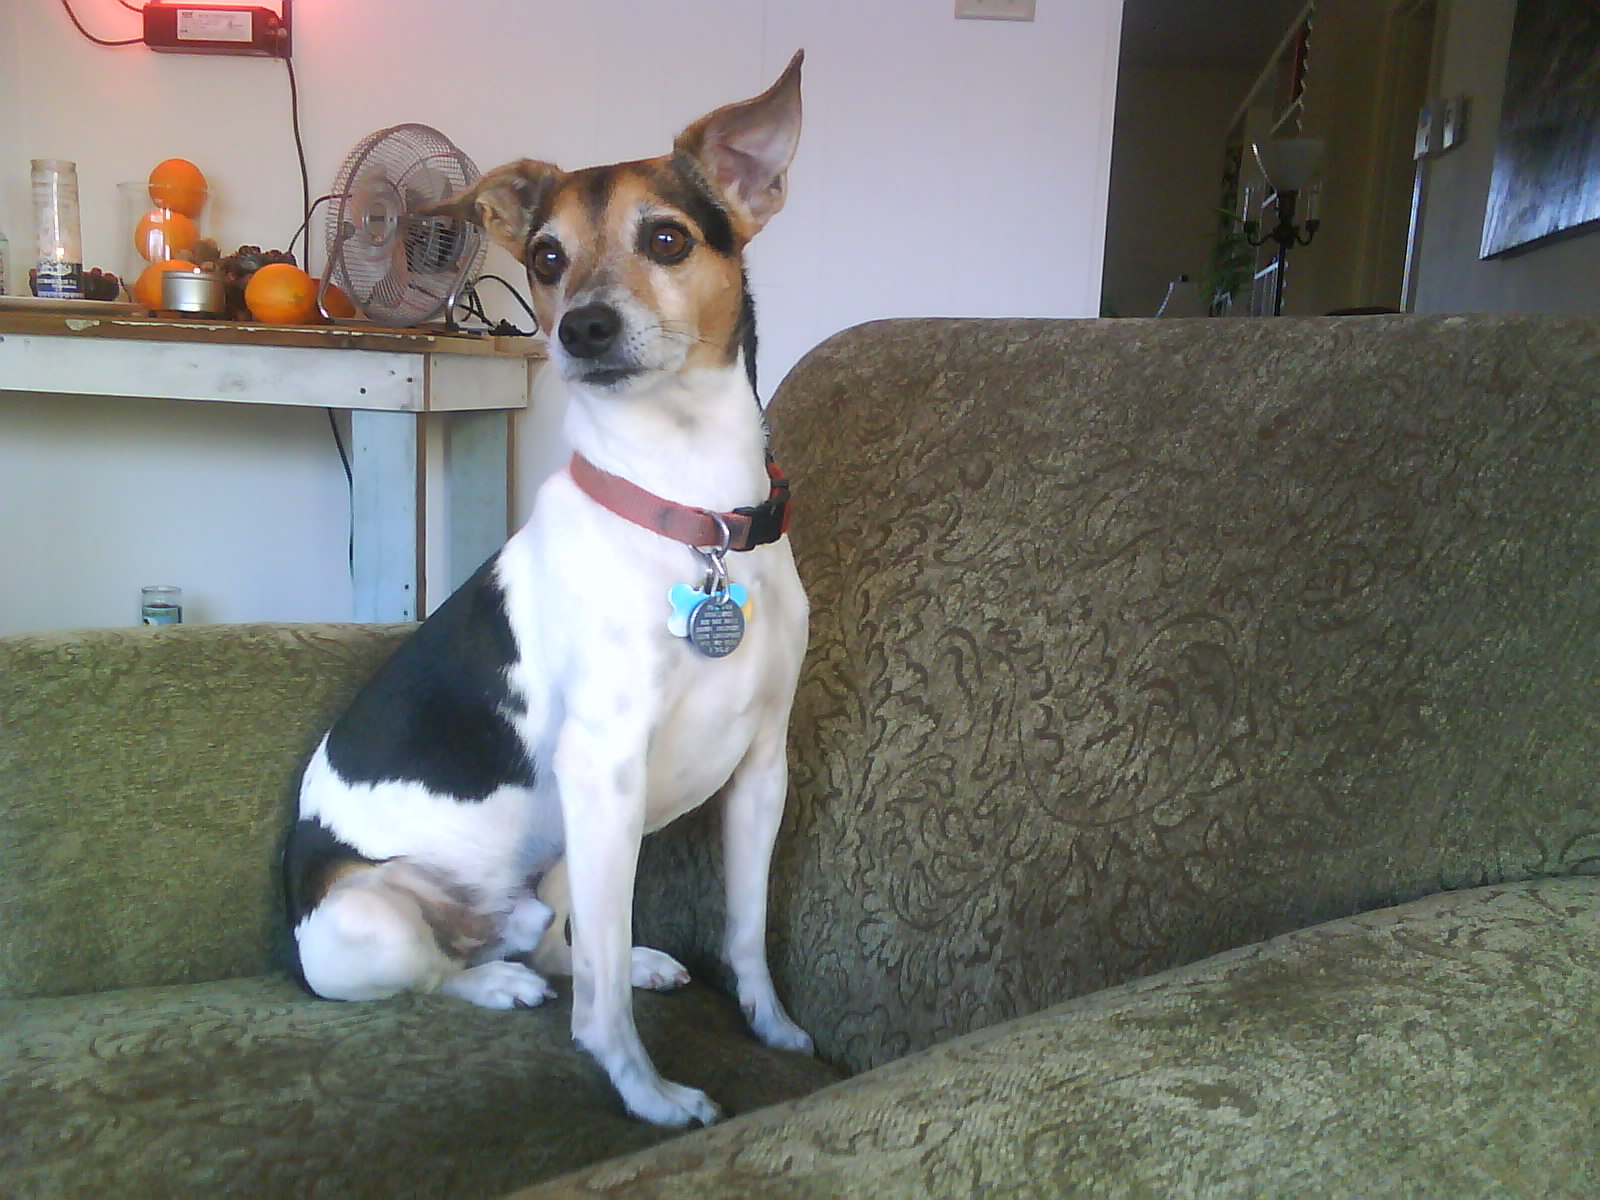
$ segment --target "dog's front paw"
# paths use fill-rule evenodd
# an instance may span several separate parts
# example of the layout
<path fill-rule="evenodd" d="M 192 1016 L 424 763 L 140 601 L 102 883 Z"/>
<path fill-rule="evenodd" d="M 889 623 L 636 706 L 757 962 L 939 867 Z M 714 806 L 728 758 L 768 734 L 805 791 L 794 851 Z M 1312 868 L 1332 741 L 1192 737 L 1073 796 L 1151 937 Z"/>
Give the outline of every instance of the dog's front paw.
<path fill-rule="evenodd" d="M 637 946 L 632 948 L 630 963 L 630 981 L 633 988 L 660 991 L 670 991 L 687 985 L 690 981 L 690 974 L 684 966 L 669 955 L 647 947 Z"/>
<path fill-rule="evenodd" d="M 710 1126 L 722 1117 L 721 1109 L 701 1090 L 656 1078 L 640 1080 L 626 1088 L 618 1086 L 626 1107 L 633 1116 L 655 1125 L 674 1128 L 685 1128 L 693 1125 Z"/>
<path fill-rule="evenodd" d="M 525 966 L 507 961 L 495 961 L 467 969 L 445 981 L 440 990 L 480 1006 L 493 1009 L 534 1008 L 556 994 L 542 976 Z"/>
<path fill-rule="evenodd" d="M 752 1004 L 744 1006 L 743 1010 L 753 1034 L 767 1047 L 814 1055 L 814 1042 L 810 1035 L 791 1019 L 775 1000 L 769 1004 Z"/>

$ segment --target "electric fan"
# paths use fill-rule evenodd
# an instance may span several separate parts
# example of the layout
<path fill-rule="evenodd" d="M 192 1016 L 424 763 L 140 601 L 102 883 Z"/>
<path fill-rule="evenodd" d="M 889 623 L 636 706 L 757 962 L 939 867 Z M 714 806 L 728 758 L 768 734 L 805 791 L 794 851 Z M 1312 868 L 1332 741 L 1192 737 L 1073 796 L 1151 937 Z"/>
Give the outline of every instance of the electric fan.
<path fill-rule="evenodd" d="M 442 318 L 451 329 L 458 295 L 480 265 L 486 249 L 481 229 L 454 217 L 426 215 L 427 208 L 467 188 L 480 174 L 470 159 L 439 131 L 421 123 L 404 123 L 369 134 L 347 156 L 335 178 L 326 226 L 329 268 L 325 275 L 343 289 L 366 317 L 385 326 L 411 326 Z"/>

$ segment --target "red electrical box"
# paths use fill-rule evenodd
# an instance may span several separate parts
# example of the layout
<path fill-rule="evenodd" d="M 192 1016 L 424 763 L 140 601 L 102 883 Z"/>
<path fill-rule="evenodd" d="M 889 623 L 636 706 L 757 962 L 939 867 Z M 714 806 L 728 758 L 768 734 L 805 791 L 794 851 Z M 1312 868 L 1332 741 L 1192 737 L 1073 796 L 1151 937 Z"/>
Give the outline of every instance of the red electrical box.
<path fill-rule="evenodd" d="M 143 41 L 151 49 L 157 52 L 285 57 L 290 54 L 290 32 L 287 20 L 268 8 L 243 5 L 190 5 L 152 1 L 143 6 Z"/>

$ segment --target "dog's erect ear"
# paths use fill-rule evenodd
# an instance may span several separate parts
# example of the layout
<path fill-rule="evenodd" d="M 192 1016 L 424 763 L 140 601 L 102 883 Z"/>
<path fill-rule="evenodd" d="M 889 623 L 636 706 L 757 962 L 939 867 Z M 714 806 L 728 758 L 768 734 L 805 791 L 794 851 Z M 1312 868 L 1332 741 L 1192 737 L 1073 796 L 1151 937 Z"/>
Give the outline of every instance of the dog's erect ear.
<path fill-rule="evenodd" d="M 713 111 L 684 130 L 674 144 L 677 151 L 693 158 L 735 216 L 746 238 L 754 235 L 783 206 L 786 192 L 786 171 L 794 155 L 801 128 L 801 72 L 804 50 L 798 51 L 776 83 L 760 96 Z"/>
<path fill-rule="evenodd" d="M 560 169 L 548 163 L 525 159 L 487 171 L 468 189 L 426 210 L 429 214 L 452 216 L 482 226 L 492 239 L 524 263 L 533 216 L 552 186 L 562 175 Z"/>

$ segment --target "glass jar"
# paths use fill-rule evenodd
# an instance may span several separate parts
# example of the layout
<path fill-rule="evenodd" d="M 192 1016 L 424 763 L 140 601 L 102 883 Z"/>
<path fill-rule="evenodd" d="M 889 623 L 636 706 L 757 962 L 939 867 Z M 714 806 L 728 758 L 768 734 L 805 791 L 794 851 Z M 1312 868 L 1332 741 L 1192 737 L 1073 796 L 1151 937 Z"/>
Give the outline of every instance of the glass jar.
<path fill-rule="evenodd" d="M 38 159 L 31 162 L 32 197 L 37 230 L 36 291 L 40 297 L 59 299 L 79 299 L 83 298 L 81 231 L 80 225 L 78 183 L 75 163 L 67 160 Z"/>

